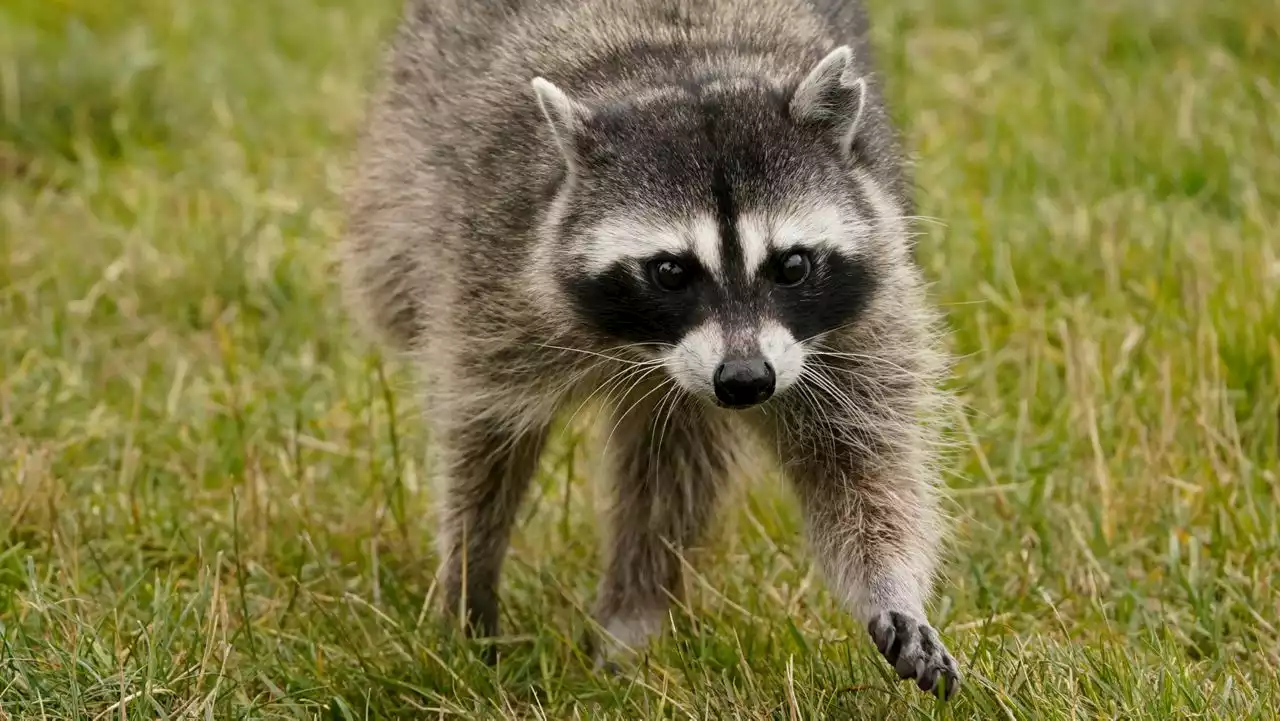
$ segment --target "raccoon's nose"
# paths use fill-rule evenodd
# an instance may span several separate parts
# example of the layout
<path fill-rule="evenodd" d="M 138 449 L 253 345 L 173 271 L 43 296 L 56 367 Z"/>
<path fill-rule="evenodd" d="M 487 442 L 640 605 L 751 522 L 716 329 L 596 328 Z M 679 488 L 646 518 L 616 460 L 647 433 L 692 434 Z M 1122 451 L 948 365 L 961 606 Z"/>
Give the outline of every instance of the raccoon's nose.
<path fill-rule="evenodd" d="M 774 370 L 768 362 L 762 359 L 732 360 L 721 363 L 717 369 L 713 378 L 715 394 L 721 403 L 732 408 L 746 408 L 763 402 L 773 395 L 776 380 Z"/>

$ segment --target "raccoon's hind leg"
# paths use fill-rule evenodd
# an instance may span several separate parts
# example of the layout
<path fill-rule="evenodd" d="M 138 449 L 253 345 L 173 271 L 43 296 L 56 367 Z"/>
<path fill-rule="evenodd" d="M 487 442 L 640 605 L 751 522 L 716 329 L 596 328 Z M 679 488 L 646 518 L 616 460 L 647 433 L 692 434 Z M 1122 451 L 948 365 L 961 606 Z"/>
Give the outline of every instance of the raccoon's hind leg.
<path fill-rule="evenodd" d="M 694 407 L 686 400 L 680 408 L 647 401 L 630 408 L 624 403 L 604 429 L 613 483 L 613 507 L 610 514 L 612 538 L 605 575 L 598 593 L 596 616 L 605 633 L 593 643 L 596 666 L 613 665 L 633 650 L 638 651 L 662 631 L 672 599 L 682 597 L 682 553 L 699 542 L 716 509 L 721 492 L 735 463 L 735 444 L 739 439 L 724 418 Z M 650 396 L 656 400 L 663 395 L 659 391 Z"/>
<path fill-rule="evenodd" d="M 444 482 L 438 542 L 441 560 L 438 578 L 443 592 L 441 597 L 446 615 L 464 614 L 466 631 L 473 636 L 493 636 L 499 631 L 498 583 L 516 514 L 534 473 L 547 435 L 547 425 L 515 427 L 497 420 L 477 418 L 458 411 L 454 420 L 435 432 Z"/>
<path fill-rule="evenodd" d="M 867 629 L 877 647 L 903 680 L 912 679 L 924 691 L 938 692 L 944 679 L 948 699 L 961 683 L 956 663 L 926 618 L 925 603 L 931 591 L 940 538 L 938 517 L 927 463 L 911 437 L 893 438 L 894 428 L 906 432 L 893 417 L 877 418 L 874 408 L 859 410 L 855 418 L 819 417 L 820 413 L 842 414 L 836 403 L 830 409 L 805 408 L 791 422 L 779 424 L 780 448 L 804 510 L 808 531 L 818 560 L 836 593 Z"/>

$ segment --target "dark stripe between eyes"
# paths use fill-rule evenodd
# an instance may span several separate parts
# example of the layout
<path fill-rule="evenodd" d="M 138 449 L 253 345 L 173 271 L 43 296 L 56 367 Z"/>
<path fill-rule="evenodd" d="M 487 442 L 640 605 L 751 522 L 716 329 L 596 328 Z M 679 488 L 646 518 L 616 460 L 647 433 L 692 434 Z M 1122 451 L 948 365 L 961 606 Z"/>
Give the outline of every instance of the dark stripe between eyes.
<path fill-rule="evenodd" d="M 721 265 L 726 279 L 745 279 L 745 271 L 741 240 L 737 228 L 737 206 L 727 160 L 730 150 L 724 147 L 719 128 L 724 113 L 720 100 L 713 95 L 700 92 L 704 89 L 699 85 L 697 89 L 702 97 L 705 139 L 712 162 L 711 192 L 715 203 L 718 232 L 721 246 Z"/>

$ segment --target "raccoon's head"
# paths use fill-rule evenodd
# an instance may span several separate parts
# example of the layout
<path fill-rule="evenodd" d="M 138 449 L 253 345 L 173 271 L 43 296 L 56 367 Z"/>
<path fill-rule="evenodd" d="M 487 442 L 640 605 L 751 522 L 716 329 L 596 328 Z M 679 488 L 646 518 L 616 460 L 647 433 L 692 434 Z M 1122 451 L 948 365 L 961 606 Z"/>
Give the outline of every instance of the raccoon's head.
<path fill-rule="evenodd" d="M 802 375 L 814 344 L 824 335 L 856 324 L 882 280 L 877 257 L 885 233 L 900 226 L 900 212 L 860 163 L 856 149 L 868 91 L 846 46 L 824 57 L 800 82 L 781 87 L 760 79 L 712 74 L 622 98 L 586 104 L 540 77 L 532 81 L 537 99 L 564 162 L 565 177 L 541 233 L 541 273 L 554 279 L 556 294 L 572 307 L 572 316 L 603 340 L 661 363 L 685 390 L 731 408 L 750 408 L 788 390 Z"/>

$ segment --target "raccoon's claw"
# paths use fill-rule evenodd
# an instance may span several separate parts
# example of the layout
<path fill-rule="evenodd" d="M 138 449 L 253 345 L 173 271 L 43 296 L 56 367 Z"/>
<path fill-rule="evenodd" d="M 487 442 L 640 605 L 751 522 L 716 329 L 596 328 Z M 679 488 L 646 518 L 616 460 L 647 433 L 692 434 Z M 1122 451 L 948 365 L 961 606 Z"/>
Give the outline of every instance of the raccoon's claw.
<path fill-rule="evenodd" d="M 913 679 L 922 691 L 932 692 L 945 700 L 951 698 L 959 688 L 961 677 L 954 659 L 946 649 L 931 626 L 900 612 L 892 611 L 879 614 L 868 625 L 869 632 L 878 649 L 903 680 Z"/>
<path fill-rule="evenodd" d="M 594 667 L 596 671 L 610 677 L 617 677 L 622 675 L 623 667 L 618 661 L 606 658 L 603 656 L 597 656 L 594 663 Z"/>

